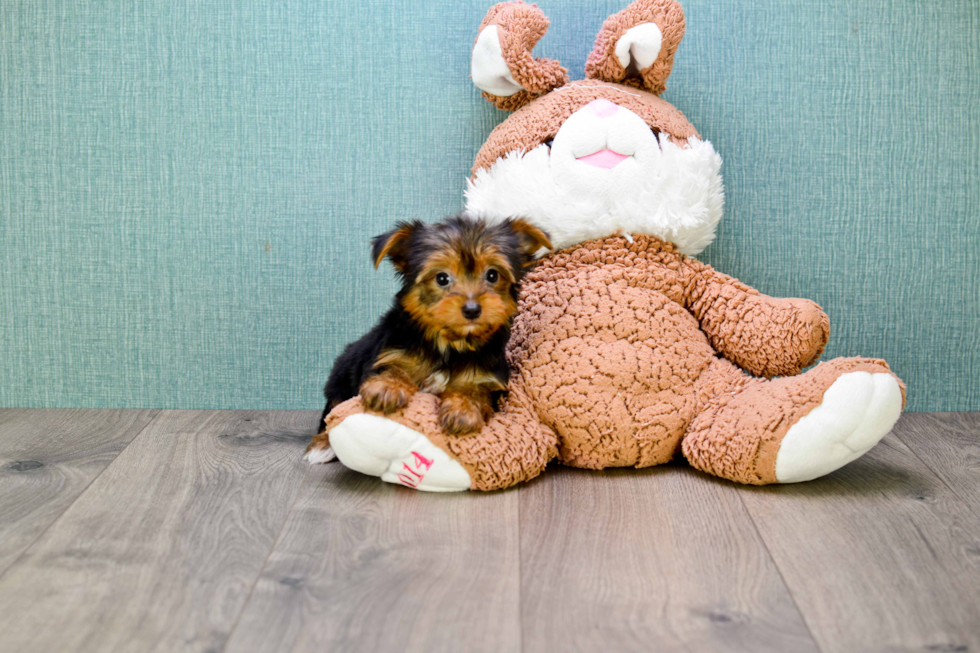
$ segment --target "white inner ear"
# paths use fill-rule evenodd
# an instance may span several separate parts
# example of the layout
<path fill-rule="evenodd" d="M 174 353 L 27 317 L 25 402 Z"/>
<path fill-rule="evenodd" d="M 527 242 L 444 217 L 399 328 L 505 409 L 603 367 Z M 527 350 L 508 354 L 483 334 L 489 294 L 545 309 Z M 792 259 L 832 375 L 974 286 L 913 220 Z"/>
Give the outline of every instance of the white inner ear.
<path fill-rule="evenodd" d="M 471 76 L 476 87 L 495 96 L 508 97 L 513 95 L 524 89 L 514 79 L 503 57 L 496 25 L 490 25 L 481 32 L 478 38 L 472 54 L 471 65 Z"/>
<path fill-rule="evenodd" d="M 658 26 L 654 23 L 644 23 L 628 30 L 618 41 L 615 48 L 615 53 L 620 63 L 624 69 L 629 67 L 631 60 L 635 62 L 637 70 L 641 71 L 650 67 L 658 58 L 662 44 L 662 34 Z"/>

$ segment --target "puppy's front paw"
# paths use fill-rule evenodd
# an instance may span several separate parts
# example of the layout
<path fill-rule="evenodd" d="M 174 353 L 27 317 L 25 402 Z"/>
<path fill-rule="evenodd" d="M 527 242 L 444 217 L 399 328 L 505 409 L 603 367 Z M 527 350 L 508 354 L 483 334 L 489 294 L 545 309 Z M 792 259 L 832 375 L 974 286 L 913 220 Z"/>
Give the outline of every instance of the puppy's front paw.
<path fill-rule="evenodd" d="M 407 379 L 385 373 L 370 377 L 362 384 L 359 391 L 366 407 L 370 410 L 390 414 L 406 406 L 418 388 Z"/>
<path fill-rule="evenodd" d="M 443 394 L 439 410 L 439 418 L 441 427 L 448 433 L 454 435 L 460 435 L 472 433 L 481 430 L 492 411 L 492 407 L 488 403 L 461 393 L 447 392 Z"/>

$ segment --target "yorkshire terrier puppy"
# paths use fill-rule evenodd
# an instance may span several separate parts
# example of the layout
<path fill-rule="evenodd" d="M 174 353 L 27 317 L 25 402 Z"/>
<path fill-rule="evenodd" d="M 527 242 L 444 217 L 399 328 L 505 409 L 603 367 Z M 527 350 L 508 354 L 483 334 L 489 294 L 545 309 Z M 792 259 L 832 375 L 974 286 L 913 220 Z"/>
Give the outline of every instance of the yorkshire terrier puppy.
<path fill-rule="evenodd" d="M 404 407 L 418 389 L 442 396 L 438 419 L 446 432 L 457 435 L 479 430 L 493 412 L 496 397 L 508 387 L 509 367 L 505 359 L 505 349 L 518 300 L 520 282 L 540 248 L 552 249 L 548 235 L 524 220 L 516 218 L 492 225 L 463 215 L 430 225 L 417 221 L 397 224 L 395 229 L 372 239 L 372 254 L 376 269 L 386 257 L 395 266 L 402 283 L 393 306 L 363 338 L 348 345 L 337 359 L 324 390 L 326 404 L 322 419 L 338 404 L 359 393 L 368 409 L 388 414 Z"/>

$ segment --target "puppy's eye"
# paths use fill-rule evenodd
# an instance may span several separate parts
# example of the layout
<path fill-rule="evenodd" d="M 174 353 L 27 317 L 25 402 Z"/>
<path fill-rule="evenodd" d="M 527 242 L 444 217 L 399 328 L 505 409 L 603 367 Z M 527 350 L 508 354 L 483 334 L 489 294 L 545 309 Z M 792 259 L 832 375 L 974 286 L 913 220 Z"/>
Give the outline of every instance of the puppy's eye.
<path fill-rule="evenodd" d="M 553 144 L 554 138 L 550 138 L 542 142 L 550 149 L 551 149 Z"/>
<path fill-rule="evenodd" d="M 446 272 L 441 272 L 436 275 L 435 279 L 437 284 L 441 287 L 445 287 L 450 286 L 451 278 Z"/>
<path fill-rule="evenodd" d="M 486 272 L 485 277 L 486 281 L 491 284 L 495 284 L 499 278 L 499 274 L 495 269 L 491 269 Z"/>

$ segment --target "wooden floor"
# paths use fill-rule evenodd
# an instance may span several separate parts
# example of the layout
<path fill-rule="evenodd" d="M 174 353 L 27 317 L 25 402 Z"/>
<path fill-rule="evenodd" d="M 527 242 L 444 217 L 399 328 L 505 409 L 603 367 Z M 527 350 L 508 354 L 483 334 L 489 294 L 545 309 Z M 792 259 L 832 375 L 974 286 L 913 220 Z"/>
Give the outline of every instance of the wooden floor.
<path fill-rule="evenodd" d="M 20 651 L 732 651 L 980 651 L 980 414 L 906 414 L 892 433 L 868 455 L 827 478 L 801 485 L 763 488 L 741 487 L 705 476 L 679 463 L 652 469 L 597 473 L 556 467 L 529 485 L 496 494 L 431 495 L 389 485 L 331 464 L 311 468 L 299 460 L 318 413 L 0 409 L 0 652 Z"/>

